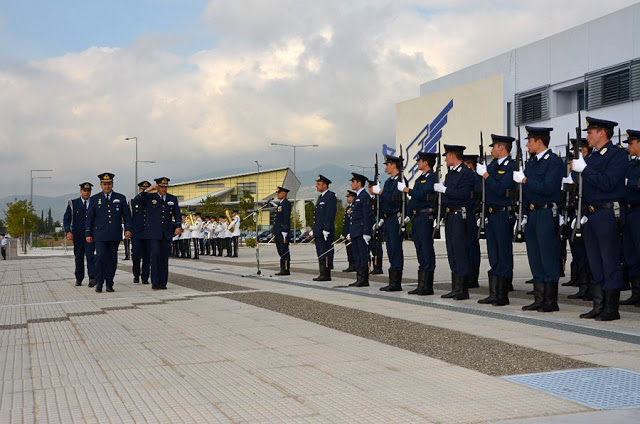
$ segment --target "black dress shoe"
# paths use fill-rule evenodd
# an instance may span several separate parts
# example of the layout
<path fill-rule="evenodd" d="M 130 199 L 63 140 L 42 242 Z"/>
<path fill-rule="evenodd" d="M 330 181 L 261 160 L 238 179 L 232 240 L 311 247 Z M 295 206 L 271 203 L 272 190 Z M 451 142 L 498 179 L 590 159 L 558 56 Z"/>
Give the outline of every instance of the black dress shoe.
<path fill-rule="evenodd" d="M 90 288 L 94 287 L 96 283 L 95 284 L 95 279 L 90 279 L 88 285 L 89 289 Z"/>
<path fill-rule="evenodd" d="M 165 287 L 162 287 L 159 289 L 163 290 L 167 290 L 167 289 L 166 285 Z"/>
<path fill-rule="evenodd" d="M 134 275 L 133 282 L 135 284 L 136 284 L 140 282 L 139 277 L 135 276 Z"/>
<path fill-rule="evenodd" d="M 102 288 L 98 287 L 96 287 L 95 290 L 96 293 L 102 293 Z"/>
<path fill-rule="evenodd" d="M 152 286 L 152 290 L 161 290 L 159 289 L 161 288 L 157 287 Z"/>
<path fill-rule="evenodd" d="M 114 292 L 115 290 L 111 287 L 107 287 L 106 290 L 106 292 Z"/>
<path fill-rule="evenodd" d="M 76 280 L 75 286 L 82 286 L 82 282 L 78 280 Z"/>
<path fill-rule="evenodd" d="M 142 281 L 142 284 L 149 284 L 149 281 Z"/>

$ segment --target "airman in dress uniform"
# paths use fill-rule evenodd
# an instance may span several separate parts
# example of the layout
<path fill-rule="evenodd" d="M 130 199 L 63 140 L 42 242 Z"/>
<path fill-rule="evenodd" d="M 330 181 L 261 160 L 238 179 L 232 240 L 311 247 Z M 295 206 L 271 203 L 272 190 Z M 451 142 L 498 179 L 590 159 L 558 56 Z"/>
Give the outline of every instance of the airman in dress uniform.
<path fill-rule="evenodd" d="M 621 235 L 626 215 L 625 200 L 626 191 L 625 178 L 628 166 L 628 158 L 625 151 L 613 145 L 611 140 L 616 122 L 591 117 L 587 117 L 586 137 L 590 147 L 594 150 L 585 158 L 581 157 L 572 161 L 572 171 L 582 174 L 583 194 L 585 209 L 583 232 L 585 246 L 593 279 L 592 282 L 593 310 L 580 315 L 581 318 L 594 318 L 600 321 L 608 321 L 620 319 L 619 310 L 620 291 L 623 286 L 621 256 Z"/>
<path fill-rule="evenodd" d="M 369 244 L 369 249 L 371 257 L 371 262 L 372 268 L 370 274 L 377 275 L 383 274 L 383 243 L 382 228 L 375 227 L 373 237 Z M 368 192 L 370 196 L 369 203 L 371 221 L 376 225 L 377 212 L 378 204 L 377 200 L 379 196 L 373 193 L 373 188 L 378 182 L 369 179 L 368 184 Z"/>
<path fill-rule="evenodd" d="M 416 179 L 412 190 L 402 182 L 398 182 L 397 189 L 403 191 L 411 196 L 408 206 L 412 220 L 412 230 L 411 235 L 414 243 L 419 264 L 418 273 L 418 287 L 407 294 L 430 295 L 434 294 L 433 288 L 434 274 L 436 263 L 433 235 L 434 209 L 434 200 L 435 196 L 434 185 L 437 181 L 433 168 L 436 162 L 437 153 L 418 152 L 418 168 L 421 173 Z"/>
<path fill-rule="evenodd" d="M 346 197 L 346 202 L 347 202 L 344 213 L 342 236 L 341 238 L 346 240 L 347 235 L 349 234 L 351 221 L 351 215 L 353 204 L 356 194 L 353 190 L 347 190 Z M 348 267 L 341 272 L 354 272 L 356 271 L 352 248 L 352 244 L 349 244 L 345 247 L 348 261 Z"/>
<path fill-rule="evenodd" d="M 80 184 L 80 197 L 69 201 L 63 219 L 63 224 L 67 239 L 73 241 L 75 264 L 75 268 L 76 286 L 81 286 L 85 275 L 85 267 L 84 263 L 86 258 L 90 286 L 95 285 L 95 274 L 94 259 L 95 247 L 94 243 L 87 243 L 85 239 L 85 226 L 87 209 L 89 205 L 93 183 L 85 182 Z"/>
<path fill-rule="evenodd" d="M 477 164 L 476 173 L 485 179 L 485 213 L 487 218 L 486 231 L 486 242 L 490 268 L 488 272 L 489 286 L 489 296 L 477 302 L 482 304 L 491 304 L 495 306 L 509 305 L 508 292 L 513 278 L 512 209 L 512 199 L 509 194 L 514 188 L 513 174 L 515 167 L 515 163 L 510 156 L 513 141 L 516 140 L 512 137 L 492 134 L 491 155 L 493 160 L 489 165 L 483 164 Z"/>
<path fill-rule="evenodd" d="M 276 213 L 273 230 L 277 252 L 280 258 L 280 271 L 274 275 L 290 275 L 290 256 L 288 236 L 290 230 L 291 210 L 291 203 L 287 197 L 290 190 L 278 185 L 276 195 L 279 202 L 276 209 Z"/>
<path fill-rule="evenodd" d="M 352 208 L 350 229 L 347 238 L 351 241 L 355 264 L 356 272 L 356 281 L 350 284 L 351 287 L 364 287 L 369 286 L 369 275 L 368 264 L 369 252 L 368 247 L 373 235 L 373 220 L 371 220 L 369 209 L 369 195 L 364 187 L 367 179 L 363 174 L 352 173 L 351 178 L 351 188 L 356 194 Z"/>
<path fill-rule="evenodd" d="M 623 235 L 623 243 L 625 260 L 628 267 L 632 293 L 630 298 L 619 303 L 623 305 L 634 305 L 640 308 L 640 130 L 627 129 L 627 138 L 624 142 L 628 144 L 627 149 L 628 154 L 632 158 L 629 164 L 625 178 L 625 186 L 626 190 L 625 197 L 627 212 Z"/>
<path fill-rule="evenodd" d="M 118 247 L 122 239 L 123 223 L 124 221 L 124 237 L 128 239 L 131 235 L 131 214 L 125 196 L 113 191 L 113 182 L 114 174 L 108 172 L 98 175 L 102 190 L 99 194 L 93 195 L 89 201 L 85 226 L 86 243 L 95 243 L 96 252 L 95 261 L 96 278 L 95 291 L 100 293 L 106 281 L 106 292 L 113 292 L 114 277 L 116 272 Z"/>
<path fill-rule="evenodd" d="M 133 283 L 139 283 L 142 276 L 142 284 L 149 284 L 150 265 L 149 242 L 144 238 L 145 222 L 145 212 L 144 203 L 137 196 L 130 200 L 130 206 L 132 213 L 132 224 L 131 228 L 132 236 L 132 254 L 131 252 L 132 259 Z M 138 184 L 138 194 L 150 187 L 151 183 L 145 180 Z"/>
<path fill-rule="evenodd" d="M 319 276 L 312 279 L 315 281 L 331 281 L 331 269 L 333 265 L 333 243 L 335 239 L 335 220 L 337 208 L 337 200 L 334 192 L 328 189 L 332 181 L 323 175 L 318 175 L 316 182 L 316 189 L 320 194 L 316 202 L 314 218 L 313 235 L 315 239 L 315 245 L 319 263 Z"/>
<path fill-rule="evenodd" d="M 540 312 L 550 312 L 559 310 L 557 302 L 558 291 L 560 254 L 559 248 L 560 244 L 558 231 L 559 219 L 558 209 L 562 198 L 562 182 L 564 171 L 563 161 L 549 149 L 550 133 L 554 128 L 526 126 L 527 136 L 527 146 L 530 157 L 524 171 L 514 171 L 513 176 L 514 182 L 522 184 L 524 208 L 527 218 L 524 230 L 528 259 L 533 278 L 534 290 L 534 302 L 522 308 L 524 310 L 536 310 Z"/>
<path fill-rule="evenodd" d="M 181 216 L 177 197 L 166 192 L 170 179 L 166 177 L 161 177 L 154 180 L 156 184 L 138 194 L 137 199 L 144 204 L 146 215 L 144 237 L 148 240 L 151 260 L 151 277 L 152 289 L 156 290 L 167 289 L 168 275 L 168 266 L 172 240 L 173 236 L 182 233 Z M 156 193 L 150 192 L 157 189 Z"/>
<path fill-rule="evenodd" d="M 477 236 L 478 232 L 478 219 L 480 219 L 480 210 L 482 206 L 482 178 L 477 175 L 472 198 L 475 200 L 469 204 L 472 205 L 471 213 L 474 219 L 468 219 L 467 222 L 469 238 L 469 244 L 470 274 L 468 284 L 469 288 L 479 288 L 479 273 L 481 262 L 480 240 Z M 474 173 L 476 171 L 479 155 L 463 155 L 463 161 Z M 476 237 L 472 236 L 476 233 Z"/>

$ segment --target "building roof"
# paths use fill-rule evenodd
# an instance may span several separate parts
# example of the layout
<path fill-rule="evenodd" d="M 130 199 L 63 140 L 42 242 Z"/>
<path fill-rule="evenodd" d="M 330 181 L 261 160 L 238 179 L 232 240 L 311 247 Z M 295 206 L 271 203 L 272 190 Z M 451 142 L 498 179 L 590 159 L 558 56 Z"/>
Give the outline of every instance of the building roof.
<path fill-rule="evenodd" d="M 208 178 L 190 181 L 174 183 L 170 185 L 172 186 L 194 184 L 216 180 L 235 178 L 251 175 L 258 174 L 257 169 L 256 171 L 238 174 L 215 177 Z M 289 167 L 282 167 L 278 168 L 270 169 L 260 171 L 260 174 L 280 171 L 284 171 L 289 169 Z"/>
<path fill-rule="evenodd" d="M 193 198 L 180 202 L 180 206 L 196 206 L 200 205 L 202 200 L 205 200 L 208 196 L 215 197 L 219 197 L 232 191 L 234 188 L 226 188 L 221 190 L 212 192 L 204 195 Z"/>

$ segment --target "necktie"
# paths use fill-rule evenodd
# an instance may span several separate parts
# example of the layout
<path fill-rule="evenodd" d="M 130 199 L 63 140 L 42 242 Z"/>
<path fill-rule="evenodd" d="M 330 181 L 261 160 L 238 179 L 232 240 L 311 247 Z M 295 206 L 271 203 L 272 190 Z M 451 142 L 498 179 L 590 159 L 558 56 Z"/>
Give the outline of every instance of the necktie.
<path fill-rule="evenodd" d="M 85 200 L 83 202 L 85 207 L 85 211 L 87 208 L 87 201 Z"/>

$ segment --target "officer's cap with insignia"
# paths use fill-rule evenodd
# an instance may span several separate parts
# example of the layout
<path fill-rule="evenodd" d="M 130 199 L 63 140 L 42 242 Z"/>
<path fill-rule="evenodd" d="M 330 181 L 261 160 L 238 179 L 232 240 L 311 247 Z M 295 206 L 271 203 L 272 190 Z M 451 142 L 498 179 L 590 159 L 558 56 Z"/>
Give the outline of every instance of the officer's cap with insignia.
<path fill-rule="evenodd" d="M 375 186 L 376 185 L 376 181 L 370 179 L 369 178 L 367 182 L 369 187 Z"/>
<path fill-rule="evenodd" d="M 351 176 L 350 181 L 359 181 L 364 185 L 368 180 L 369 179 L 365 176 L 361 174 L 356 173 L 352 173 Z"/>
<path fill-rule="evenodd" d="M 91 191 L 93 186 L 94 185 L 89 182 L 84 182 L 80 184 L 79 185 L 81 189 L 82 190 L 86 190 Z"/>
<path fill-rule="evenodd" d="M 489 146 L 492 147 L 496 144 L 499 143 L 503 143 L 508 151 L 510 151 L 512 147 L 512 144 L 515 140 L 515 138 L 510 136 L 505 136 L 493 134 L 491 134 L 492 142 Z"/>
<path fill-rule="evenodd" d="M 277 186 L 277 192 L 281 192 L 288 193 L 290 192 L 290 190 L 286 188 L 281 186 Z"/>
<path fill-rule="evenodd" d="M 435 160 L 437 157 L 437 153 L 432 153 L 420 151 L 417 155 L 419 160 L 427 161 L 427 160 L 431 159 Z"/>
<path fill-rule="evenodd" d="M 443 155 L 444 157 L 447 153 L 454 152 L 458 152 L 462 154 L 466 148 L 466 146 L 444 144 L 443 146 L 445 150 L 445 154 L 444 152 Z"/>
<path fill-rule="evenodd" d="M 326 177 L 321 174 L 318 174 L 318 176 L 316 180 L 316 182 L 323 182 L 327 184 L 328 185 L 332 183 L 332 181 Z"/>
<path fill-rule="evenodd" d="M 468 162 L 470 161 L 474 163 L 477 163 L 479 156 L 480 155 L 463 155 L 463 160 L 464 162 Z"/>
<path fill-rule="evenodd" d="M 168 182 L 169 184 L 170 179 L 166 177 L 161 177 L 154 179 L 154 180 L 158 186 L 163 187 L 168 187 Z"/>
<path fill-rule="evenodd" d="M 101 182 L 110 183 L 112 183 L 115 175 L 112 173 L 104 172 L 106 173 L 99 174 L 98 177 L 99 178 Z"/>
<path fill-rule="evenodd" d="M 627 138 L 626 140 L 622 140 L 623 143 L 628 143 L 631 141 L 640 141 L 640 130 L 627 129 L 626 134 Z"/>
<path fill-rule="evenodd" d="M 617 122 L 601 119 L 590 117 L 586 117 L 586 128 L 582 131 L 587 131 L 590 129 L 609 129 L 613 130 L 614 127 L 618 126 Z"/>
<path fill-rule="evenodd" d="M 356 192 L 352 190 L 347 190 L 346 192 L 346 196 L 349 197 L 354 197 L 356 196 Z"/>
<path fill-rule="evenodd" d="M 138 182 L 138 187 L 144 189 L 150 188 L 151 184 L 149 181 L 145 180 L 139 183 Z"/>
<path fill-rule="evenodd" d="M 527 133 L 526 139 L 541 137 L 550 136 L 550 132 L 554 129 L 550 127 L 543 127 L 525 126 L 525 129 Z"/>
<path fill-rule="evenodd" d="M 399 157 L 391 155 L 387 155 L 386 154 L 384 163 L 386 164 L 389 163 L 394 163 L 399 167 L 401 167 L 403 164 L 403 160 Z"/>

